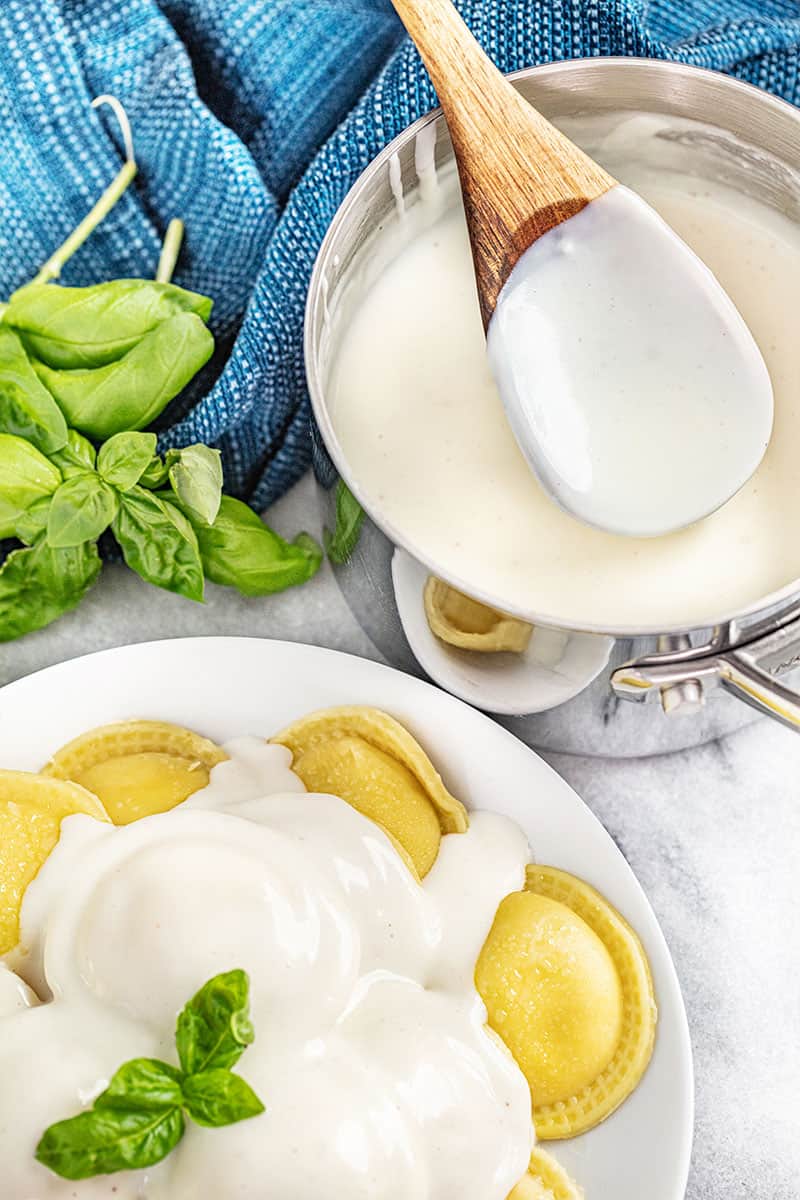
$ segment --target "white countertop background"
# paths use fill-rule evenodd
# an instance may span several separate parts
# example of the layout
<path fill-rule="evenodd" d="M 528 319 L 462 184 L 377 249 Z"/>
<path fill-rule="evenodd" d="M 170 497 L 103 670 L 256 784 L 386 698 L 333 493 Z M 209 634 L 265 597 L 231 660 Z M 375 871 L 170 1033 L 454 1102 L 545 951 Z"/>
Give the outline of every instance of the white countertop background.
<path fill-rule="evenodd" d="M 577 790 L 619 844 L 649 896 L 674 957 L 686 1001 L 695 1055 L 697 1118 L 689 1200 L 800 1200 L 800 737 L 761 720 L 740 733 L 693 750 L 653 759 L 607 760 L 549 755 L 551 763 Z M 207 604 L 200 606 L 145 585 L 128 569 L 108 565 L 100 582 L 79 609 L 47 629 L 0 648 L 0 684 L 90 650 L 158 638 L 217 634 L 261 636 L 316 643 L 380 660 L 379 654 L 353 620 L 327 566 L 306 587 L 263 600 L 249 600 L 209 584 Z M 270 524 L 291 537 L 302 527 L 320 533 L 309 480 L 304 480 L 269 513 Z"/>

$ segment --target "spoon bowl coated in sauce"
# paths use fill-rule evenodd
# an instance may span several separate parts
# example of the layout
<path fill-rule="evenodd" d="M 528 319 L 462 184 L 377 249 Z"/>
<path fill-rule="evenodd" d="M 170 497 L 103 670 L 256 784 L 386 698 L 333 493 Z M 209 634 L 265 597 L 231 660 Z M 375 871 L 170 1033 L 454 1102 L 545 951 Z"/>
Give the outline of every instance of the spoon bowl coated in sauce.
<path fill-rule="evenodd" d="M 713 274 L 647 203 L 619 184 L 568 221 L 538 239 L 520 259 L 502 291 L 488 330 L 488 359 L 512 429 L 526 459 L 549 494 L 563 509 L 590 525 L 619 534 L 646 537 L 669 533 L 710 514 L 736 493 L 757 468 L 769 443 L 773 418 L 772 383 L 765 363 L 747 324 Z"/>

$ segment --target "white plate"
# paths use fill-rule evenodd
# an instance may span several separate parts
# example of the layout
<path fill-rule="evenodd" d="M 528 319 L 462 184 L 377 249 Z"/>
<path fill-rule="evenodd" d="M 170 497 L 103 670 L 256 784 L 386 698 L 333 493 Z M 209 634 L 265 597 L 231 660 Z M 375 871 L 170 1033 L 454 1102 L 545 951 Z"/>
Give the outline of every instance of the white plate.
<path fill-rule="evenodd" d="M 55 666 L 0 689 L 0 765 L 35 771 L 62 743 L 93 726 L 120 719 L 144 717 L 186 724 L 219 741 L 241 734 L 270 735 L 290 720 L 317 708 L 337 704 L 371 704 L 385 709 L 406 725 L 425 746 L 453 792 L 469 806 L 507 813 L 525 829 L 537 859 L 582 876 L 606 895 L 640 934 L 651 961 L 659 1008 L 658 1032 L 654 1056 L 640 1087 L 610 1119 L 580 1138 L 548 1145 L 586 1191 L 587 1200 L 681 1200 L 685 1193 L 693 1126 L 693 1077 L 688 1027 L 675 971 L 657 921 L 636 879 L 611 838 L 570 787 L 536 755 L 494 722 L 438 689 L 379 664 L 316 647 L 254 639 L 213 637 L 154 642 L 104 651 Z"/>

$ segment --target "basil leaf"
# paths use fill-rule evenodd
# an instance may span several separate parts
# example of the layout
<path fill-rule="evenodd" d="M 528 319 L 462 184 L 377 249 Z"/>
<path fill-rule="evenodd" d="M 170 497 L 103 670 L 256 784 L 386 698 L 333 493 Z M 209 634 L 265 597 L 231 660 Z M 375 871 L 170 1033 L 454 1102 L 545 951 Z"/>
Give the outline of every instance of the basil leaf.
<path fill-rule="evenodd" d="M 215 1127 L 227 1125 L 259 1115 L 265 1111 L 265 1107 L 245 1080 L 227 1069 L 217 1068 L 189 1075 L 185 1080 L 184 1091 L 184 1105 L 193 1121 L 202 1126 Z"/>
<path fill-rule="evenodd" d="M 94 1106 L 98 1108 L 161 1110 L 171 1106 L 180 1106 L 183 1102 L 181 1071 L 159 1060 L 148 1058 L 137 1058 L 127 1062 L 116 1071 L 107 1088 L 95 1099 Z"/>
<path fill-rule="evenodd" d="M 30 284 L 13 293 L 3 321 L 21 332 L 31 354 L 52 367 L 70 369 L 102 366 L 122 357 L 147 333 L 168 318 L 182 312 L 194 312 L 204 321 L 208 320 L 213 304 L 209 298 L 174 285 L 139 279 L 121 279 L 87 287 L 68 287 L 52 284 Z"/>
<path fill-rule="evenodd" d="M 107 482 L 123 491 L 127 490 L 137 483 L 150 464 L 155 454 L 157 439 L 155 434 L 129 431 L 113 435 L 100 449 L 97 459 L 97 471 Z"/>
<path fill-rule="evenodd" d="M 112 524 L 112 529 L 127 564 L 148 582 L 198 601 L 202 600 L 204 588 L 203 570 L 196 537 L 190 524 L 180 510 L 160 496 L 135 485 L 120 496 L 119 510 Z"/>
<path fill-rule="evenodd" d="M 48 624 L 77 605 L 100 574 L 101 564 L 96 545 L 92 542 L 70 549 L 53 549 L 43 537 L 30 547 L 11 551 L 0 569 L 0 641 L 8 641 Z"/>
<path fill-rule="evenodd" d="M 124 1170 L 142 1169 L 158 1163 L 171 1152 L 183 1136 L 186 1123 L 180 1107 L 171 1107 L 158 1110 L 114 1109 L 97 1107 L 75 1117 L 50 1125 L 38 1143 L 35 1156 L 38 1161 L 63 1178 L 77 1180 Z"/>
<path fill-rule="evenodd" d="M 57 468 L 28 441 L 17 436 L 0 433 L 0 538 L 10 537 L 14 535 L 17 520 L 33 503 L 53 493 L 61 482 L 61 475 Z"/>
<path fill-rule="evenodd" d="M 78 546 L 85 542 L 96 540 L 111 523 L 117 513 L 118 501 L 115 491 L 95 473 L 83 473 L 72 477 L 60 485 L 53 496 L 49 512 L 47 528 L 47 539 L 50 546 L 56 548 L 65 548 Z"/>
<path fill-rule="evenodd" d="M 349 559 L 358 541 L 364 518 L 364 510 L 349 490 L 343 480 L 339 479 L 336 489 L 335 516 L 336 520 L 333 535 L 326 529 L 324 533 L 324 544 L 329 559 L 336 564 L 343 564 Z"/>
<path fill-rule="evenodd" d="M 52 395 L 39 379 L 17 334 L 3 322 L 0 326 L 0 427 L 4 432 L 26 438 L 45 454 L 49 454 L 63 446 L 67 439 L 67 425 L 63 414 Z"/>
<path fill-rule="evenodd" d="M 210 358 L 214 347 L 213 337 L 197 314 L 189 312 L 169 318 L 144 335 L 123 357 L 107 365 L 89 369 L 55 370 L 35 361 L 36 374 L 55 399 L 71 425 L 96 440 L 104 440 L 119 432 L 142 429 L 155 419 Z"/>
<path fill-rule="evenodd" d="M 221 500 L 223 477 L 220 452 L 202 444 L 195 444 L 178 451 L 168 451 L 169 479 L 177 498 L 201 520 L 211 525 L 217 516 Z"/>
<path fill-rule="evenodd" d="M 249 980 L 245 971 L 239 969 L 218 975 L 210 980 L 200 989 L 179 1014 L 176 1027 L 176 1043 L 181 1067 L 189 1075 L 221 1068 L 229 1068 L 237 1062 L 247 1046 L 253 1042 L 255 1034 L 249 1015 Z"/>
<path fill-rule="evenodd" d="M 15 524 L 14 530 L 15 536 L 28 546 L 32 545 L 46 531 L 51 503 L 51 497 L 46 497 L 35 502 L 24 512 L 20 514 Z"/>
<path fill-rule="evenodd" d="M 152 488 L 158 488 L 168 479 L 168 467 L 162 460 L 160 456 L 155 454 L 140 478 L 139 482 L 143 487 Z"/>
<path fill-rule="evenodd" d="M 249 977 L 240 969 L 210 979 L 185 1006 L 178 1018 L 175 1040 L 184 1072 L 158 1059 L 138 1058 L 124 1063 L 114 1074 L 107 1088 L 96 1099 L 91 1110 L 49 1126 L 35 1149 L 37 1161 L 64 1178 L 78 1180 L 127 1169 L 142 1170 L 164 1159 L 178 1143 L 185 1130 L 184 1110 L 202 1127 L 226 1126 L 266 1111 L 249 1084 L 229 1070 L 255 1036 L 249 1016 Z"/>
<path fill-rule="evenodd" d="M 244 595 L 255 596 L 270 594 L 304 583 L 316 573 L 322 560 L 321 550 L 315 541 L 305 533 L 300 533 L 292 544 L 273 532 L 244 502 L 223 495 L 218 515 L 212 526 L 200 521 L 188 507 L 182 506 L 195 531 L 206 576 L 217 584 L 235 587 Z"/>
<path fill-rule="evenodd" d="M 64 479 L 90 470 L 94 470 L 96 458 L 96 453 L 92 443 L 76 430 L 69 429 L 67 435 L 67 441 L 64 446 L 50 456 L 52 462 L 59 468 Z"/>

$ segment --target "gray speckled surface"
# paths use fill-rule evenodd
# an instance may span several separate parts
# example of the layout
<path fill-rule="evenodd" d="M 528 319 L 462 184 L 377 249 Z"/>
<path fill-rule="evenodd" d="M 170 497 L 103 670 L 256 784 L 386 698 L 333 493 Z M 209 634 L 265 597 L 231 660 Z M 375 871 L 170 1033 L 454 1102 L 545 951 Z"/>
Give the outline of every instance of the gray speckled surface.
<path fill-rule="evenodd" d="M 697 1114 L 692 1173 L 687 1196 L 694 1200 L 796 1200 L 800 1193 L 800 986 L 800 907 L 797 860 L 800 849 L 800 809 L 797 780 L 800 775 L 800 738 L 763 720 L 739 733 L 691 751 L 663 757 L 625 761 L 550 757 L 553 766 L 575 787 L 620 845 L 648 895 L 670 946 L 684 993 L 694 1048 Z"/>
<path fill-rule="evenodd" d="M 605 760 L 551 756 L 551 762 L 575 787 L 617 840 L 650 897 L 671 949 L 683 987 L 693 1039 L 697 1087 L 697 1125 L 689 1200 L 799 1200 L 800 1184 L 800 738 L 763 721 L 732 737 L 695 750 L 655 759 Z M 209 634 L 249 634 L 312 642 L 375 658 L 379 655 L 355 623 L 327 569 L 302 590 L 263 601 L 246 601 L 225 590 L 211 588 L 206 606 L 196 606 L 146 586 L 123 568 L 107 568 L 101 583 L 75 614 L 0 651 L 0 681 L 6 682 L 47 665 L 94 649 L 152 638 Z M 270 513 L 271 523 L 292 535 L 300 525 L 318 533 L 312 494 L 306 480 Z"/>

